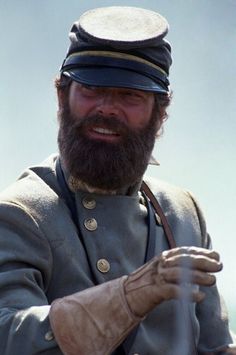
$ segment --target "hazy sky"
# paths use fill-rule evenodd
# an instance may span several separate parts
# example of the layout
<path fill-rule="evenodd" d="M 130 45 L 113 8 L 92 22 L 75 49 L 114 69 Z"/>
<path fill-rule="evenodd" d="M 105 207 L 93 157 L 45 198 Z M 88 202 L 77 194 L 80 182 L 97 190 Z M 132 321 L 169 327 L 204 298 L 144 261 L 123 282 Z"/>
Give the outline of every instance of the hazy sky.
<path fill-rule="evenodd" d="M 236 255 L 235 251 L 236 191 L 236 31 L 236 0 L 167 0 L 139 1 L 19 0 L 0 0 L 0 63 L 1 73 L 0 96 L 0 158 L 2 169 L 0 176 L 0 190 L 5 187 L 14 180 L 25 167 L 37 163 L 57 150 L 56 142 L 57 130 L 56 114 L 57 104 L 53 85 L 53 81 L 64 58 L 68 44 L 68 33 L 73 21 L 77 19 L 83 11 L 94 7 L 112 5 L 124 5 L 144 7 L 158 11 L 170 21 L 170 31 L 168 36 L 173 48 L 173 64 L 170 76 L 171 84 L 174 94 L 169 120 L 166 124 L 164 136 L 157 142 L 155 152 L 162 166 L 149 169 L 149 174 L 183 187 L 192 191 L 200 202 L 207 219 L 209 231 L 213 240 L 213 246 L 220 251 L 225 268 L 218 277 L 219 287 L 228 304 L 234 329 L 236 330 Z"/>

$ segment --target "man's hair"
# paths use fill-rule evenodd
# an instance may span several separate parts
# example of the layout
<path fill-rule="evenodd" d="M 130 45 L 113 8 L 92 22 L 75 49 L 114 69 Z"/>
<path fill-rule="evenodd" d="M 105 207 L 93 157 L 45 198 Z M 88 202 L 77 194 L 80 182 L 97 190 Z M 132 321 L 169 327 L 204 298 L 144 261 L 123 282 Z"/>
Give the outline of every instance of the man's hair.
<path fill-rule="evenodd" d="M 172 93 L 171 91 L 168 95 L 164 94 L 154 93 L 154 112 L 156 112 L 158 119 L 157 128 L 157 132 L 156 137 L 160 137 L 163 133 L 163 122 L 167 120 L 168 118 L 168 114 L 167 109 L 171 102 L 172 98 Z M 71 84 L 73 80 L 65 75 L 61 75 L 60 77 L 56 77 L 55 82 L 55 86 L 58 91 L 62 91 L 67 95 L 69 91 L 70 85 Z"/>
<path fill-rule="evenodd" d="M 61 90 L 66 91 L 66 89 L 68 89 L 72 81 L 72 79 L 71 78 L 64 75 L 62 75 L 55 78 L 55 85 L 56 89 Z"/>

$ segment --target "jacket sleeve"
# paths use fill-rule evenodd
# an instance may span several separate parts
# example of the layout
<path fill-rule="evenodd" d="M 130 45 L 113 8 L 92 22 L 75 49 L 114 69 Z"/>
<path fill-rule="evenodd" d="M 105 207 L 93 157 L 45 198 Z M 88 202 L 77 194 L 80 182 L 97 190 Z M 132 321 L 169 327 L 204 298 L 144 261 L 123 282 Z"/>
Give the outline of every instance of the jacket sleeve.
<path fill-rule="evenodd" d="M 49 283 L 52 260 L 49 244 L 42 234 L 37 223 L 28 212 L 21 206 L 11 203 L 1 203 L 0 206 L 0 333 L 1 355 L 17 355 L 20 353 L 26 355 L 46 354 L 49 355 L 61 355 L 62 353 L 58 347 L 50 329 L 49 317 L 48 316 L 50 308 L 45 294 Z"/>
<path fill-rule="evenodd" d="M 202 290 L 206 295 L 205 299 L 196 306 L 196 316 L 197 316 L 200 328 L 200 335 L 198 345 L 198 350 L 199 354 L 209 353 L 209 351 L 215 351 L 228 345 L 233 343 L 233 340 L 229 331 L 229 326 L 227 310 L 223 299 L 218 291 L 217 286 L 213 286 L 211 287 L 201 287 Z M 207 232 L 205 220 L 203 216 L 202 212 L 198 204 L 193 196 L 189 192 L 189 195 L 193 202 L 198 218 L 202 239 L 202 247 L 209 249 L 213 248 L 212 247 L 211 238 Z"/>

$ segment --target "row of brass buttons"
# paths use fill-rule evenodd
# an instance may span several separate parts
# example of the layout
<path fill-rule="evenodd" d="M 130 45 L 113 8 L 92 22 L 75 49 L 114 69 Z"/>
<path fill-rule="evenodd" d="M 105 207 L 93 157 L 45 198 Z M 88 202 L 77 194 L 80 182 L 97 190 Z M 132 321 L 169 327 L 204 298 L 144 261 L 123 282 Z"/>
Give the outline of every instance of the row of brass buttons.
<path fill-rule="evenodd" d="M 103 258 L 98 260 L 96 265 L 98 270 L 102 273 L 106 273 L 109 272 L 110 268 L 110 263 L 105 259 Z M 95 218 L 88 218 L 84 220 L 84 225 L 86 229 L 90 231 L 94 231 L 98 228 L 98 224 Z M 96 207 L 96 200 L 88 196 L 87 196 L 83 198 L 82 203 L 85 208 L 88 209 L 92 210 L 93 209 Z"/>

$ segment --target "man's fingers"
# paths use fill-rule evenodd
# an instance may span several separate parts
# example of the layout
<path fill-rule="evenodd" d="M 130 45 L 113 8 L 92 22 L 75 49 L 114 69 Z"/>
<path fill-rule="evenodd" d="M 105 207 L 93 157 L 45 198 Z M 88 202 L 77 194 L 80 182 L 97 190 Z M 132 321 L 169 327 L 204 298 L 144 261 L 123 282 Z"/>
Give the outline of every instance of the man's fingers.
<path fill-rule="evenodd" d="M 205 255 L 199 254 L 179 254 L 171 256 L 165 257 L 160 261 L 162 267 L 165 268 L 169 268 L 179 266 L 185 268 L 201 270 L 207 272 L 217 272 L 221 270 L 222 268 L 222 263 Z"/>
<path fill-rule="evenodd" d="M 178 285 L 172 284 L 165 284 L 164 286 L 163 284 L 161 291 L 158 293 L 161 293 L 162 298 L 166 300 L 175 299 L 184 299 L 191 302 L 200 302 L 204 299 L 205 295 L 202 291 L 197 290 L 187 284 L 184 288 Z"/>
<path fill-rule="evenodd" d="M 160 284 L 169 283 L 180 284 L 184 285 L 189 284 L 195 284 L 203 286 L 211 286 L 215 284 L 216 280 L 215 276 L 205 272 L 197 270 L 192 270 L 184 268 L 178 267 L 172 267 L 174 268 L 162 269 L 164 268 L 159 268 L 157 278 L 157 283 L 162 283 Z"/>
<path fill-rule="evenodd" d="M 219 253 L 216 252 L 216 251 L 203 248 L 196 247 L 190 246 L 192 247 L 186 247 L 179 247 L 168 250 L 163 252 L 162 255 L 167 258 L 183 254 L 192 255 L 202 255 L 212 259 L 214 259 L 217 261 L 221 260 L 220 259 Z"/>

